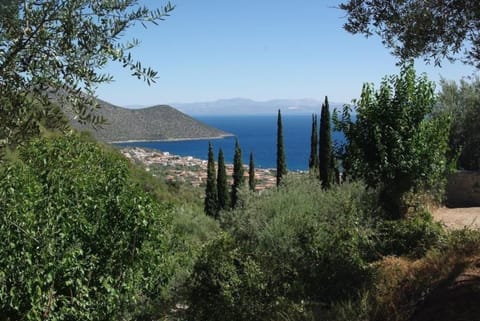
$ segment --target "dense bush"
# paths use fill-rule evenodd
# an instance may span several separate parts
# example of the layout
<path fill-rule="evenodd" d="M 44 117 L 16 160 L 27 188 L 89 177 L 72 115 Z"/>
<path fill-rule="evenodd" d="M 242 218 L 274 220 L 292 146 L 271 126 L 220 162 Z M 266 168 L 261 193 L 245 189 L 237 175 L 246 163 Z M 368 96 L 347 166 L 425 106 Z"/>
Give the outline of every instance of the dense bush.
<path fill-rule="evenodd" d="M 195 265 L 191 279 L 188 281 L 190 285 L 188 319 L 193 320 L 221 321 L 226 320 L 266 320 L 272 311 L 266 307 L 272 301 L 269 297 L 266 276 L 252 257 L 245 255 L 228 234 L 223 234 L 211 243 L 207 244 Z"/>
<path fill-rule="evenodd" d="M 413 66 L 405 66 L 398 76 L 385 77 L 377 91 L 371 84 L 364 84 L 360 100 L 354 101 L 355 111 L 349 106 L 345 106 L 341 120 L 336 122 L 337 127 L 344 132 L 347 141 L 344 165 L 349 173 L 364 180 L 368 187 L 381 189 L 381 203 L 387 214 L 394 218 L 403 218 L 407 212 L 406 193 L 436 188 L 444 181 L 447 168 L 446 153 L 448 149 L 449 119 L 443 116 L 431 117 L 435 103 L 434 86 L 425 76 L 417 77 Z"/>
<path fill-rule="evenodd" d="M 469 170 L 480 170 L 480 79 L 476 78 L 470 83 L 463 79 L 458 83 L 441 80 L 441 91 L 439 94 L 439 99 L 440 111 L 447 113 L 453 117 L 452 128 L 449 139 L 449 144 L 452 152 L 451 157 L 456 158 L 458 168 Z"/>
<path fill-rule="evenodd" d="M 141 298 L 161 297 L 174 273 L 173 269 L 176 260 L 171 252 L 171 210 L 156 203 L 133 182 L 129 174 L 129 163 L 118 154 L 107 151 L 96 144 L 83 141 L 74 135 L 66 137 L 35 140 L 19 150 L 15 160 L 6 160 L 0 169 L 0 233 L 3 239 L 0 245 L 0 315 L 6 320 L 109 320 L 121 318 L 128 319 L 136 312 L 135 305 Z"/>
<path fill-rule="evenodd" d="M 297 178 L 292 175 L 287 178 L 279 189 L 270 191 L 260 196 L 249 194 L 244 198 L 243 207 L 223 214 L 223 225 L 233 238 L 227 236 L 206 247 L 192 274 L 190 303 L 192 319 L 199 320 L 267 320 L 282 315 L 294 319 L 301 319 L 307 316 L 309 306 L 317 304 L 328 304 L 333 301 L 355 295 L 370 278 L 371 271 L 368 260 L 371 256 L 373 224 L 368 218 L 368 212 L 372 210 L 372 200 L 361 185 L 354 185 L 335 188 L 327 192 L 323 191 L 318 180 L 304 176 Z M 220 313 L 217 318 L 211 319 L 216 313 Z"/>
<path fill-rule="evenodd" d="M 377 243 L 377 250 L 380 256 L 389 255 L 419 257 L 423 256 L 431 248 L 440 244 L 445 239 L 446 235 L 442 228 L 440 223 L 434 221 L 430 213 L 423 211 L 405 220 L 386 221 L 380 220 L 376 228 L 378 232 L 376 233 Z"/>
<path fill-rule="evenodd" d="M 267 191 L 260 195 L 246 193 L 242 195 L 242 207 L 222 214 L 221 224 L 228 233 L 205 247 L 194 268 L 190 282 L 189 311 L 191 320 L 262 320 L 289 319 L 294 320 L 335 319 L 335 313 L 344 313 L 343 319 L 358 313 L 366 315 L 370 303 L 362 300 L 364 291 L 370 289 L 376 280 L 377 270 L 375 262 L 382 259 L 384 255 L 404 255 L 418 258 L 432 248 L 443 245 L 446 238 L 440 225 L 434 222 L 429 213 L 421 212 L 405 220 L 385 220 L 377 207 L 378 194 L 366 190 L 364 186 L 358 183 L 332 187 L 329 191 L 322 190 L 320 183 L 307 175 L 289 175 L 278 189 Z"/>

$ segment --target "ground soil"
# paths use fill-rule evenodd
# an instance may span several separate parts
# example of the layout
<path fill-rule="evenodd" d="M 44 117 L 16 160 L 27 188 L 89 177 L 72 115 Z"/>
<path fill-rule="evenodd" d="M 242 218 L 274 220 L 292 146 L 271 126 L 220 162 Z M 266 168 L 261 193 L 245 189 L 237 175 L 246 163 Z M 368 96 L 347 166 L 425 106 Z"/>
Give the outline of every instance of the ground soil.
<path fill-rule="evenodd" d="M 417 307 L 416 311 L 411 320 L 416 321 L 480 321 L 480 258 L 472 258 L 472 261 L 468 268 L 452 276 L 426 297 L 426 300 Z M 436 220 L 441 222 L 449 229 L 460 229 L 465 228 L 480 229 L 480 207 L 473 208 L 440 208 L 433 211 L 433 215 Z"/>
<path fill-rule="evenodd" d="M 460 229 L 465 228 L 480 229 L 480 207 L 460 208 L 450 208 L 444 207 L 433 210 L 433 215 L 435 220 L 442 222 L 447 228 L 452 229 Z"/>

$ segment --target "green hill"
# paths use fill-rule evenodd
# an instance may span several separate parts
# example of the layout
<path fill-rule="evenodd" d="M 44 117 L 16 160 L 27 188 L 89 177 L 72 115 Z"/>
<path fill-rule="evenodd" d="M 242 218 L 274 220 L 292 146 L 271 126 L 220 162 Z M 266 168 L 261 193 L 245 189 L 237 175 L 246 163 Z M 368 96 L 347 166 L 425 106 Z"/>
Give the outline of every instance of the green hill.
<path fill-rule="evenodd" d="M 100 108 L 97 113 L 107 119 L 107 123 L 98 128 L 94 128 L 89 124 L 84 125 L 74 120 L 73 114 L 66 112 L 69 118 L 73 127 L 82 131 L 88 131 L 92 133 L 94 137 L 102 141 L 109 142 L 140 141 L 173 140 L 188 139 L 217 138 L 231 136 L 231 134 L 211 127 L 187 115 L 168 105 L 159 105 L 151 107 L 139 109 L 130 109 L 119 107 L 103 101 L 99 100 Z"/>

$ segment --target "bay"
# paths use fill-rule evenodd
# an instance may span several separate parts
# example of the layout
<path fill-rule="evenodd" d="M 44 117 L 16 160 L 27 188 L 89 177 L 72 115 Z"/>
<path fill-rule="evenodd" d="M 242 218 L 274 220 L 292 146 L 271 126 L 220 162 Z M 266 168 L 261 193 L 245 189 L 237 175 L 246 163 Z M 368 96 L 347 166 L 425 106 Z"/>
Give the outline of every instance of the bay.
<path fill-rule="evenodd" d="M 208 149 L 208 143 L 212 142 L 216 160 L 219 148 L 223 149 L 226 163 L 232 163 L 236 136 L 242 149 L 242 157 L 244 164 L 248 164 L 250 152 L 254 153 L 255 168 L 276 168 L 276 146 L 277 124 L 277 115 L 255 115 L 223 116 L 214 116 L 199 116 L 195 118 L 209 125 L 235 135 L 235 137 L 228 137 L 220 139 L 211 139 L 175 141 L 137 142 L 117 144 L 121 146 L 131 146 L 155 149 L 182 156 L 190 156 L 201 159 L 207 159 Z M 288 170 L 307 170 L 310 151 L 311 115 L 282 115 L 283 133 L 287 166 Z M 333 133 L 333 141 L 342 141 L 340 133 Z"/>

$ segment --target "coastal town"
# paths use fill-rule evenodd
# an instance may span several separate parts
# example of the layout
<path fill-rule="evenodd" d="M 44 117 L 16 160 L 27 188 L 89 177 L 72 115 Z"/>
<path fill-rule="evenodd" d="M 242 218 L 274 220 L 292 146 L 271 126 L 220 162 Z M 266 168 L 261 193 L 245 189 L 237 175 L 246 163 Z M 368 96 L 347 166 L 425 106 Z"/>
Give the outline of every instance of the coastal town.
<path fill-rule="evenodd" d="M 204 186 L 207 178 L 207 161 L 188 156 L 173 155 L 168 152 L 156 151 L 136 147 L 132 148 L 125 148 L 121 150 L 122 154 L 133 162 L 143 164 L 148 172 L 160 168 L 165 174 L 165 180 L 172 182 L 178 182 L 190 184 L 195 187 Z M 276 182 L 275 169 L 257 169 L 256 167 L 255 172 L 256 187 L 255 188 L 256 192 L 261 192 L 272 187 L 276 186 Z M 226 164 L 227 178 L 228 176 L 230 185 L 232 182 L 233 164 Z M 248 167 L 244 165 L 244 174 L 245 180 L 248 180 Z"/>

